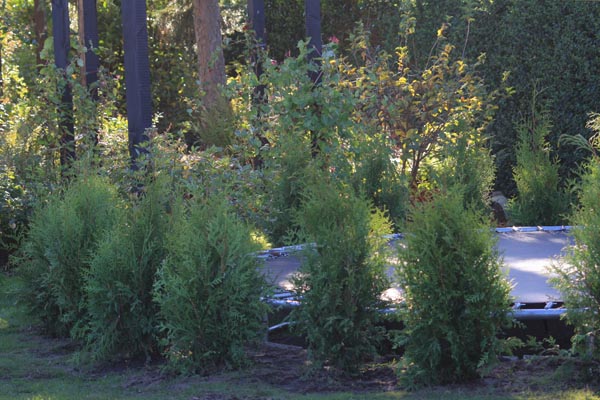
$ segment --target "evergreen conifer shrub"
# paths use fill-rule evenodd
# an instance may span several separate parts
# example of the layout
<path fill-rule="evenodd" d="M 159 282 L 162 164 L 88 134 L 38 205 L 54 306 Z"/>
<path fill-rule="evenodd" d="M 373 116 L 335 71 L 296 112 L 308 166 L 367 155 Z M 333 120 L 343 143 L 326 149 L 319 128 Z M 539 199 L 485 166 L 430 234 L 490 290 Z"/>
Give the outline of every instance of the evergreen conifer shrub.
<path fill-rule="evenodd" d="M 532 226 L 547 225 L 559 225 L 563 223 L 569 205 L 567 195 L 560 187 L 559 164 L 552 159 L 549 146 L 546 137 L 551 133 L 552 127 L 549 114 L 537 111 L 534 104 L 533 116 L 519 124 L 517 128 L 518 136 L 518 142 L 516 150 L 516 165 L 513 170 L 513 174 L 518 194 L 516 198 L 511 200 L 509 204 L 510 217 L 515 224 Z"/>
<path fill-rule="evenodd" d="M 48 333 L 59 336 L 66 336 L 71 333 L 71 329 L 85 317 L 85 302 L 84 277 L 90 267 L 90 261 L 100 239 L 106 231 L 113 229 L 119 214 L 119 202 L 116 190 L 107 180 L 93 175 L 81 177 L 73 182 L 61 193 L 52 194 L 46 203 L 36 210 L 32 219 L 29 231 L 21 250 L 20 271 L 24 279 L 25 285 L 21 295 L 33 314 L 41 319 Z"/>
<path fill-rule="evenodd" d="M 299 331 L 306 335 L 310 357 L 317 366 L 328 364 L 343 371 L 355 372 L 365 360 L 376 353 L 376 345 L 382 338 L 383 331 L 375 325 L 380 319 L 379 309 L 383 306 L 380 298 L 382 291 L 388 288 L 389 284 L 385 270 L 386 262 L 386 240 L 383 235 L 390 233 L 390 222 L 382 212 L 372 207 L 370 203 L 354 195 L 353 190 L 322 181 L 313 184 L 297 216 L 298 224 L 301 228 L 301 237 L 308 243 L 316 243 L 316 248 L 307 249 L 301 270 L 294 280 L 297 293 L 302 299 L 302 305 L 292 313 L 292 319 Z"/>
<path fill-rule="evenodd" d="M 597 338 L 600 334 L 600 212 L 600 160 L 595 156 L 588 164 L 582 177 L 581 188 L 579 195 L 580 206 L 573 214 L 571 218 L 572 224 L 576 226 L 572 232 L 575 243 L 566 257 L 566 262 L 553 266 L 553 271 L 558 275 L 553 281 L 561 291 L 567 312 L 566 316 L 569 323 L 573 324 L 575 328 L 575 334 L 572 339 L 574 350 L 584 356 L 600 360 L 600 351 Z"/>
<path fill-rule="evenodd" d="M 405 325 L 399 344 L 406 346 L 401 371 L 402 378 L 410 385 L 436 384 L 460 382 L 478 377 L 483 368 L 494 361 L 495 357 L 502 348 L 502 341 L 496 336 L 504 325 L 509 322 L 507 315 L 510 305 L 510 286 L 501 270 L 502 264 L 494 247 L 493 234 L 479 213 L 465 208 L 461 189 L 438 193 L 430 203 L 417 204 L 413 207 L 404 246 L 399 251 L 400 264 L 397 269 L 397 276 L 405 297 L 406 307 L 400 309 L 400 316 Z"/>
<path fill-rule="evenodd" d="M 261 301 L 266 285 L 254 252 L 258 249 L 252 240 L 250 228 L 238 218 L 224 196 L 215 196 L 207 200 L 193 200 L 185 210 L 177 210 L 175 218 L 174 229 L 167 241 L 168 255 L 161 267 L 154 288 L 154 298 L 158 305 L 162 331 L 165 337 L 163 348 L 171 366 L 176 370 L 187 373 L 204 372 L 223 366 L 235 368 L 243 365 L 246 360 L 244 347 L 253 341 L 263 337 L 266 331 L 263 319 L 267 312 L 266 305 Z"/>
<path fill-rule="evenodd" d="M 396 228 L 402 227 L 405 219 L 409 201 L 408 179 L 400 174 L 399 168 L 393 160 L 393 153 L 389 145 L 378 140 L 371 140 L 364 142 L 357 152 L 355 166 L 355 172 L 352 176 L 351 181 L 357 193 L 361 194 L 372 200 L 374 205 L 388 213 Z"/>
<path fill-rule="evenodd" d="M 85 341 L 94 359 L 105 360 L 144 356 L 149 357 L 158 353 L 158 305 L 153 301 L 152 293 L 156 272 L 166 254 L 164 242 L 170 229 L 168 212 L 169 208 L 167 190 L 160 180 L 148 186 L 145 194 L 138 199 L 134 199 L 132 206 L 115 227 L 104 235 L 91 261 L 90 269 L 85 280 L 86 306 L 88 314 L 88 323 L 77 331 L 77 335 Z"/>

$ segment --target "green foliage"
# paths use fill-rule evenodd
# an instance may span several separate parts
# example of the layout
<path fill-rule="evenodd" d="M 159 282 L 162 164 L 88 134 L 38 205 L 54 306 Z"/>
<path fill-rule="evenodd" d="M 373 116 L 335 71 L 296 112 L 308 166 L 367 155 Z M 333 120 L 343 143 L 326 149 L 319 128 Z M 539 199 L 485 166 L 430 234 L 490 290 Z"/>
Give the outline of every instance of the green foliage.
<path fill-rule="evenodd" d="M 291 318 L 300 332 L 306 334 L 310 357 L 317 366 L 328 364 L 343 371 L 355 372 L 362 362 L 375 353 L 375 346 L 382 338 L 382 331 L 375 325 L 379 318 L 378 310 L 382 305 L 380 294 L 389 286 L 385 271 L 386 259 L 385 255 L 386 241 L 382 236 L 390 232 L 390 223 L 381 211 L 373 209 L 368 202 L 354 195 L 353 191 L 335 184 L 321 181 L 312 186 L 297 215 L 298 222 L 302 230 L 301 236 L 309 243 L 316 243 L 316 248 L 307 249 L 301 271 L 294 279 L 297 295 L 302 297 L 302 306 L 293 312 Z"/>
<path fill-rule="evenodd" d="M 85 306 L 84 277 L 90 267 L 90 260 L 102 235 L 114 228 L 118 215 L 116 190 L 104 179 L 92 175 L 81 177 L 68 186 L 63 193 L 55 193 L 49 197 L 47 204 L 41 205 L 35 211 L 28 234 L 21 249 L 19 269 L 24 278 L 25 286 L 21 296 L 28 306 L 33 315 L 41 319 L 46 330 L 53 335 L 66 336 L 75 325 L 80 322 L 85 315 Z"/>
<path fill-rule="evenodd" d="M 303 193 L 312 172 L 328 168 L 336 174 L 347 168 L 347 161 L 341 155 L 340 147 L 343 140 L 351 137 L 354 124 L 350 117 L 355 103 L 352 95 L 340 85 L 340 77 L 333 67 L 324 71 L 323 84 L 314 85 L 307 74 L 316 67 L 308 61 L 308 51 L 306 43 L 299 42 L 299 57 L 289 57 L 279 66 L 267 66 L 264 78 L 273 99 L 263 110 L 265 122 L 261 127 L 265 130 L 265 135 L 272 145 L 264 154 L 266 160 L 265 164 L 269 180 L 267 188 L 272 206 L 271 224 L 270 231 L 274 241 L 279 242 L 288 232 L 297 230 L 292 215 L 299 205 Z"/>
<path fill-rule="evenodd" d="M 476 378 L 483 369 L 492 363 L 502 348 L 502 341 L 496 336 L 508 321 L 507 313 L 510 305 L 510 286 L 501 270 L 502 264 L 494 247 L 494 237 L 488 226 L 483 221 L 480 213 L 464 208 L 462 192 L 456 189 L 436 195 L 431 202 L 416 205 L 412 211 L 412 221 L 407 225 L 405 244 L 399 251 L 400 264 L 397 269 L 397 275 L 407 306 L 400 310 L 402 320 L 405 324 L 404 338 L 398 343 L 405 346 L 401 378 L 410 386 L 460 382 Z"/>
<path fill-rule="evenodd" d="M 174 228 L 167 241 L 167 257 L 159 270 L 154 289 L 154 299 L 158 303 L 161 328 L 165 335 L 164 350 L 172 367 L 181 372 L 209 372 L 224 365 L 236 368 L 246 363 L 244 345 L 260 338 L 265 329 L 262 319 L 267 314 L 266 306 L 260 299 L 266 286 L 253 252 L 257 250 L 251 239 L 249 228 L 239 220 L 223 195 L 217 195 L 208 199 L 192 200 L 185 209 L 176 211 L 174 215 Z"/>
<path fill-rule="evenodd" d="M 152 297 L 152 291 L 155 280 L 156 271 L 166 255 L 165 240 L 170 230 L 168 211 L 170 207 L 168 191 L 164 181 L 160 179 L 148 186 L 138 199 L 132 199 L 131 207 L 115 226 L 105 234 L 91 260 L 89 272 L 85 277 L 84 289 L 86 296 L 87 323 L 81 325 L 75 336 L 83 338 L 94 359 L 134 358 L 143 355 L 149 357 L 158 353 L 158 306 Z"/>
<path fill-rule="evenodd" d="M 409 196 L 408 184 L 404 176 L 400 174 L 398 165 L 393 159 L 393 153 L 383 140 L 375 138 L 375 140 L 361 143 L 359 148 L 355 150 L 355 156 L 354 163 L 355 171 L 351 179 L 357 193 L 371 200 L 376 207 L 387 212 L 397 231 L 403 225 L 407 212 Z"/>
<path fill-rule="evenodd" d="M 23 232 L 28 222 L 30 209 L 27 194 L 24 187 L 18 183 L 13 171 L 10 170 L 0 164 L 0 268 L 8 262 L 8 255 L 15 251 L 18 247 Z"/>
<path fill-rule="evenodd" d="M 572 339 L 574 350 L 581 355 L 600 360 L 600 350 L 597 343 L 597 337 L 600 333 L 600 262 L 600 215 L 598 211 L 600 204 L 600 160 L 595 156 L 585 167 L 580 186 L 579 197 L 579 207 L 572 215 L 570 221 L 575 227 L 572 232 L 575 243 L 567 254 L 564 262 L 553 266 L 553 272 L 558 275 L 552 281 L 560 290 L 567 309 L 567 321 L 575 326 L 575 334 Z"/>
<path fill-rule="evenodd" d="M 404 46 L 397 48 L 394 56 L 384 52 L 377 52 L 369 47 L 368 33 L 359 27 L 352 39 L 352 54 L 356 64 L 345 62 L 340 67 L 344 85 L 349 86 L 356 99 L 355 111 L 352 116 L 357 123 L 378 128 L 392 143 L 393 149 L 399 160 L 399 167 L 402 174 L 408 176 L 410 189 L 414 192 L 421 183 L 429 184 L 422 168 L 429 162 L 437 160 L 446 155 L 446 148 L 454 146 L 457 140 L 464 136 L 469 146 L 481 147 L 485 140 L 482 132 L 492 116 L 494 108 L 491 102 L 495 95 L 487 92 L 480 77 L 476 73 L 477 62 L 471 65 L 462 60 L 455 60 L 454 47 L 445 41 L 442 30 L 439 34 L 439 45 L 432 52 L 425 67 L 417 68 L 411 66 L 408 48 Z"/>
<path fill-rule="evenodd" d="M 597 77 L 600 72 L 600 48 L 597 44 L 597 33 L 600 28 L 600 3 L 585 1 L 534 1 L 494 0 L 486 12 L 476 14 L 471 25 L 471 35 L 467 52 L 474 57 L 486 52 L 486 62 L 481 71 L 488 86 L 496 88 L 510 88 L 511 96 L 499 100 L 496 117 L 487 130 L 498 167 L 498 180 L 496 186 L 510 196 L 515 190 L 511 168 L 516 163 L 515 145 L 518 141 L 518 130 L 514 123 L 522 117 L 522 111 L 530 108 L 530 94 L 535 87 L 544 87 L 543 99 L 547 105 L 555 127 L 547 138 L 561 161 L 560 175 L 564 178 L 573 177 L 584 159 L 581 153 L 575 152 L 571 146 L 556 146 L 559 137 L 563 135 L 581 135 L 588 138 L 592 132 L 585 127 L 588 113 L 598 107 Z"/>
<path fill-rule="evenodd" d="M 212 146 L 216 146 L 220 148 L 226 148 L 232 145 L 234 141 L 235 122 L 231 107 L 227 99 L 220 97 L 215 104 L 211 105 L 210 109 L 200 101 L 190 99 L 189 118 L 183 125 L 186 129 L 186 141 L 190 144 L 204 148 Z"/>
<path fill-rule="evenodd" d="M 516 151 L 516 165 L 513 173 L 519 195 L 509 203 L 509 209 L 510 217 L 515 224 L 526 225 L 559 225 L 563 223 L 568 207 L 568 198 L 565 192 L 560 188 L 559 166 L 557 162 L 553 160 L 550 151 L 549 145 L 546 139 L 552 130 L 552 125 L 548 114 L 533 109 L 533 115 L 518 125 L 519 141 Z"/>
<path fill-rule="evenodd" d="M 473 209 L 485 215 L 490 213 L 490 194 L 492 190 L 495 174 L 494 161 L 485 143 L 471 140 L 468 134 L 457 137 L 455 141 L 446 146 L 440 161 L 435 160 L 429 165 L 428 174 L 436 189 L 446 190 L 452 187 L 462 187 L 464 206 L 467 209 Z"/>

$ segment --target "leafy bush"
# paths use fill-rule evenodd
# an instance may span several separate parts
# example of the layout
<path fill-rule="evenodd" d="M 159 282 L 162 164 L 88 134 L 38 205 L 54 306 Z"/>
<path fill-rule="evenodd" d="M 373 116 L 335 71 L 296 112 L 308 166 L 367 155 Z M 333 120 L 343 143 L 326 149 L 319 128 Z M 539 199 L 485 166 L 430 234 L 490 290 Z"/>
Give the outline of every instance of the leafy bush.
<path fill-rule="evenodd" d="M 183 372 L 206 372 L 224 364 L 230 367 L 238 367 L 244 364 L 244 346 L 264 334 L 265 327 L 262 321 L 267 311 L 260 299 L 266 286 L 253 253 L 257 249 L 251 238 L 250 230 L 234 213 L 224 196 L 214 196 L 208 200 L 192 200 L 187 209 L 176 211 L 174 230 L 167 240 L 168 256 L 159 270 L 154 289 L 154 297 L 160 308 L 161 329 L 165 334 L 165 352 L 173 368 Z"/>
<path fill-rule="evenodd" d="M 90 260 L 99 240 L 105 232 L 113 228 L 118 216 L 118 201 L 116 190 L 105 179 L 95 176 L 84 176 L 70 184 L 63 193 L 57 193 L 50 196 L 47 203 L 35 211 L 29 231 L 21 250 L 19 268 L 24 277 L 25 287 L 22 295 L 34 315 L 39 317 L 50 334 L 62 336 L 68 335 L 71 329 L 85 314 L 84 276 L 90 267 Z"/>
<path fill-rule="evenodd" d="M 298 213 L 297 218 L 302 230 L 302 237 L 308 242 L 316 242 L 316 249 L 307 249 L 300 273 L 293 279 L 298 295 L 303 298 L 301 307 L 293 312 L 291 318 L 297 325 L 298 330 L 305 334 L 308 342 L 310 356 L 317 367 L 325 363 L 345 371 L 355 371 L 363 360 L 375 353 L 375 346 L 382 337 L 382 333 L 375 325 L 379 318 L 377 310 L 381 307 L 380 294 L 389 286 L 385 270 L 386 261 L 385 252 L 386 241 L 382 236 L 390 232 L 390 223 L 381 211 L 373 209 L 368 202 L 355 196 L 352 191 L 329 183 L 315 183 Z"/>
<path fill-rule="evenodd" d="M 114 228 L 107 232 L 90 262 L 90 269 L 85 280 L 86 305 L 88 322 L 75 333 L 85 341 L 94 359 L 126 358 L 144 355 L 148 357 L 158 352 L 158 305 L 153 301 L 152 290 L 155 280 L 156 271 L 166 255 L 164 241 L 170 229 L 168 214 L 169 204 L 164 183 L 159 180 L 147 187 L 146 192 L 138 199 L 134 199 L 131 207 Z"/>
<path fill-rule="evenodd" d="M 561 291 L 567 310 L 567 319 L 575 328 L 575 334 L 572 339 L 574 349 L 582 355 L 600 359 L 600 350 L 595 342 L 600 334 L 600 271 L 598 267 L 600 263 L 600 215 L 598 211 L 600 204 L 600 162 L 596 156 L 588 165 L 582 178 L 581 187 L 579 196 L 580 206 L 573 214 L 571 218 L 572 224 L 579 226 L 571 232 L 576 243 L 567 254 L 566 262 L 552 267 L 557 276 L 553 281 Z"/>
<path fill-rule="evenodd" d="M 405 327 L 400 344 L 405 345 L 403 379 L 410 385 L 433 384 L 459 382 L 477 377 L 482 368 L 493 362 L 501 347 L 502 341 L 496 337 L 501 327 L 508 322 L 510 286 L 501 270 L 502 264 L 494 247 L 493 235 L 479 213 L 464 208 L 462 192 L 455 189 L 448 192 L 441 192 L 429 203 L 416 205 L 412 211 L 412 220 L 408 225 L 405 245 L 399 252 L 400 264 L 396 271 L 400 285 L 404 292 L 406 307 L 400 311 Z"/>
<path fill-rule="evenodd" d="M 568 207 L 568 198 L 560 186 L 559 167 L 558 163 L 552 160 L 549 145 L 546 139 L 552 129 L 550 118 L 547 113 L 536 111 L 534 102 L 533 116 L 519 124 L 518 129 L 519 141 L 516 151 L 517 162 L 513 174 L 517 189 L 518 196 L 509 203 L 509 214 L 515 224 L 526 225 L 558 225 L 564 223 L 564 216 Z"/>

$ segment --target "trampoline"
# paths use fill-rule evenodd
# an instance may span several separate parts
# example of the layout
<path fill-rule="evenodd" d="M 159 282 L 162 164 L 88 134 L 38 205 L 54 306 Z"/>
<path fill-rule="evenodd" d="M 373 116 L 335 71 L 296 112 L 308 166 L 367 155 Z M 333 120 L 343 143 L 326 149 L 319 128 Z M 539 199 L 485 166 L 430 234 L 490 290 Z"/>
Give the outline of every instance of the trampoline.
<path fill-rule="evenodd" d="M 550 309 L 552 304 L 562 303 L 560 294 L 548 281 L 552 274 L 547 267 L 558 262 L 564 255 L 567 247 L 573 242 L 569 234 L 569 227 L 527 227 L 525 228 L 500 228 L 496 230 L 498 238 L 498 250 L 507 269 L 508 278 L 513 285 L 512 293 L 516 307 L 526 304 L 545 304 Z M 302 246 L 294 246 L 269 250 L 261 255 L 265 260 L 264 270 L 269 281 L 283 291 L 289 291 L 293 289 L 291 279 L 301 266 L 301 258 L 296 253 Z M 388 272 L 393 281 L 393 267 Z"/>

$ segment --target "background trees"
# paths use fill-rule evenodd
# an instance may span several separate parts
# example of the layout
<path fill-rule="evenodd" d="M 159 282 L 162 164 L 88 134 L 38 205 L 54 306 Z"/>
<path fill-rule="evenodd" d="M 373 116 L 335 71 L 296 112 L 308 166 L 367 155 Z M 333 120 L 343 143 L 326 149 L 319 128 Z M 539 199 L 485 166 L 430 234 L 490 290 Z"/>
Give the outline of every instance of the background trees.
<path fill-rule="evenodd" d="M 149 53 L 155 130 L 166 137 L 185 138 L 186 145 L 206 148 L 213 144 L 238 157 L 241 165 L 251 163 L 258 151 L 272 151 L 285 143 L 281 130 L 293 125 L 295 134 L 304 135 L 305 129 L 296 130 L 300 121 L 307 126 L 314 123 L 329 137 L 324 143 L 341 147 L 341 154 L 350 155 L 353 173 L 373 175 L 364 183 L 354 175 L 352 185 L 368 190 L 379 205 L 391 208 L 382 198 L 400 198 L 404 195 L 378 192 L 385 182 L 409 180 L 413 200 L 435 188 L 433 181 L 448 154 L 481 155 L 490 148 L 497 165 L 495 187 L 513 195 L 516 189 L 512 173 L 516 160 L 517 121 L 526 120 L 533 86 L 539 90 L 538 101 L 548 111 L 553 129 L 546 139 L 551 158 L 558 157 L 561 185 L 574 174 L 584 155 L 570 146 L 557 146 L 561 135 L 591 135 L 584 123 L 598 100 L 596 76 L 600 67 L 597 37 L 600 5 L 594 2 L 537 2 L 468 0 L 421 1 L 321 0 L 322 34 L 325 45 L 324 69 L 329 79 L 318 91 L 303 92 L 297 88 L 304 82 L 290 75 L 291 68 L 303 68 L 300 61 L 285 62 L 302 53 L 296 43 L 304 37 L 303 1 L 265 1 L 267 42 L 264 77 L 251 76 L 245 0 L 212 1 L 207 21 L 194 20 L 194 9 L 209 3 L 178 0 L 148 0 Z M 4 0 L 0 20 L 3 91 L 1 103 L 2 157 L 4 168 L 13 175 L 5 182 L 56 182 L 58 176 L 53 170 L 60 145 L 55 124 L 57 96 L 53 88 L 56 77 L 47 66 L 53 62 L 52 47 L 42 40 L 51 27 L 49 10 L 35 0 Z M 71 43 L 69 76 L 74 95 L 75 138 L 97 130 L 100 148 L 122 158 L 125 106 L 122 31 L 119 0 L 107 0 L 97 3 L 100 36 L 97 51 L 101 64 L 97 83 L 90 89 L 78 84 L 82 74 L 76 66 L 87 56 L 75 41 Z M 375 148 L 388 159 L 375 178 L 364 154 Z M 252 87 L 267 87 L 270 104 L 252 104 Z M 215 96 L 222 96 L 226 112 L 209 112 L 207 106 Z M 476 153 L 460 153 L 455 145 L 462 136 L 469 147 L 478 142 Z M 212 25 L 212 47 L 198 44 L 210 36 L 198 30 Z M 309 96 L 326 112 L 306 111 Z M 216 82 L 213 88 L 200 95 L 198 82 Z M 197 65 L 203 65 L 214 78 L 202 78 Z M 97 112 L 90 101 L 93 92 L 97 91 Z M 290 77 L 288 92 L 277 85 Z M 256 141 L 258 130 L 266 135 L 261 144 Z M 204 62 L 198 64 L 198 51 L 205 51 Z M 216 86 L 227 86 L 228 92 L 219 93 Z M 78 20 L 71 15 L 73 33 Z M 118 170 L 118 163 L 113 163 L 112 173 Z"/>

